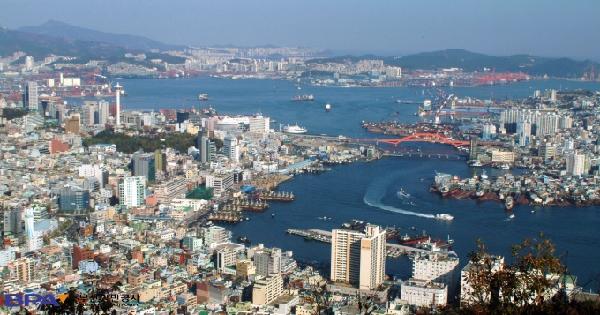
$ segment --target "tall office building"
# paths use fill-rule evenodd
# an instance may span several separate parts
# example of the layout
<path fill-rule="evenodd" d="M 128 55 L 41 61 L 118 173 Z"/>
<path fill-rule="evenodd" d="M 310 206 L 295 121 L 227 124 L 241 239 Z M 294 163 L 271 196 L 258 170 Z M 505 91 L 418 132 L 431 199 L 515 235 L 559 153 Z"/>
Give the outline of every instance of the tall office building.
<path fill-rule="evenodd" d="M 331 280 L 335 282 L 342 282 L 357 285 L 361 289 L 376 289 L 383 281 L 385 273 L 385 268 L 386 242 L 385 233 L 378 226 L 366 226 L 365 233 L 359 231 L 340 229 L 333 230 L 332 234 L 331 261 Z"/>
<path fill-rule="evenodd" d="M 101 125 L 105 125 L 108 121 L 108 120 L 110 113 L 110 103 L 104 100 L 102 100 L 98 102 L 98 116 L 97 114 L 98 119 L 97 123 Z"/>
<path fill-rule="evenodd" d="M 236 137 L 235 137 L 228 136 L 224 138 L 223 145 L 223 151 L 224 155 L 228 157 L 232 162 L 239 162 L 240 154 L 240 147 L 238 143 L 238 141 Z"/>
<path fill-rule="evenodd" d="M 143 176 L 150 182 L 154 182 L 156 178 L 156 174 L 155 155 L 154 153 L 135 153 L 132 158 L 132 176 Z"/>
<path fill-rule="evenodd" d="M 254 254 L 254 263 L 256 267 L 256 274 L 263 276 L 267 276 L 273 274 L 277 274 L 281 272 L 281 260 L 282 256 L 281 249 L 277 248 L 270 249 L 265 249 L 261 250 Z"/>
<path fill-rule="evenodd" d="M 24 109 L 26 109 L 30 111 L 37 111 L 39 110 L 38 95 L 38 87 L 36 82 L 34 81 L 30 81 L 26 83 L 25 89 L 23 95 L 23 105 Z"/>
<path fill-rule="evenodd" d="M 569 154 L 566 158 L 566 171 L 568 175 L 577 176 L 581 176 L 587 173 L 585 168 L 586 162 L 586 157 L 584 154 L 580 154 L 575 152 L 576 153 Z"/>
<path fill-rule="evenodd" d="M 89 205 L 90 196 L 88 191 L 78 187 L 74 186 L 68 186 L 61 189 L 59 193 L 59 209 L 62 213 L 69 214 L 82 214 L 88 209 Z"/>
<path fill-rule="evenodd" d="M 144 204 L 146 196 L 146 178 L 143 176 L 132 176 L 123 178 L 123 179 L 119 185 L 119 196 L 120 204 L 129 207 L 138 207 Z"/>
<path fill-rule="evenodd" d="M 527 121 L 521 121 L 517 123 L 517 134 L 519 146 L 524 147 L 522 146 L 527 146 L 530 144 L 531 140 L 531 131 L 532 127 L 531 122 Z"/>
<path fill-rule="evenodd" d="M 478 151 L 478 138 L 477 136 L 473 136 L 470 138 L 469 155 L 469 160 L 473 160 L 472 161 L 477 159 Z"/>
<path fill-rule="evenodd" d="M 215 159 L 216 153 L 216 147 L 214 142 L 210 140 L 207 136 L 204 135 L 199 133 L 198 144 L 197 146 L 200 152 L 200 161 L 203 163 L 209 163 Z"/>

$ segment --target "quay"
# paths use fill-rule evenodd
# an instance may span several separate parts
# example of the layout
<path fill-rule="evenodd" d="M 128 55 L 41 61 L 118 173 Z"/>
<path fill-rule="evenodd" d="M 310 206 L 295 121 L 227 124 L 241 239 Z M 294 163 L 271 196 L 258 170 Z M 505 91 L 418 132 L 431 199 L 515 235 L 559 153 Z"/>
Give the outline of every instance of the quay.
<path fill-rule="evenodd" d="M 441 159 L 456 160 L 466 160 L 467 156 L 456 154 L 447 154 L 425 153 L 412 153 L 408 152 L 406 153 L 384 153 L 383 156 L 388 157 L 395 157 L 418 158 Z"/>
<path fill-rule="evenodd" d="M 308 240 L 313 240 L 325 243 L 331 243 L 332 232 L 319 229 L 286 229 L 288 234 L 302 237 Z M 403 255 L 409 255 L 419 253 L 424 253 L 428 252 L 427 250 L 404 245 L 398 244 L 391 244 L 387 243 L 386 248 L 387 256 L 393 258 L 397 258 Z"/>

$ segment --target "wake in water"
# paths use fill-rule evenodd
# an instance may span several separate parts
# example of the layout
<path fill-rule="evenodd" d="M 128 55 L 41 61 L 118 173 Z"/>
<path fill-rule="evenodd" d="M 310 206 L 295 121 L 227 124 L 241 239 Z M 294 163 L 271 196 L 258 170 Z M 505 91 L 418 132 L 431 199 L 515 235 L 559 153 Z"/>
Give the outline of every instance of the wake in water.
<path fill-rule="evenodd" d="M 384 210 L 406 215 L 410 215 L 424 218 L 435 219 L 435 215 L 431 214 L 421 213 L 399 208 L 392 206 L 382 204 L 381 202 L 385 194 L 387 188 L 400 173 L 393 173 L 389 175 L 376 180 L 369 186 L 365 195 L 363 198 L 363 201 L 366 205 Z"/>

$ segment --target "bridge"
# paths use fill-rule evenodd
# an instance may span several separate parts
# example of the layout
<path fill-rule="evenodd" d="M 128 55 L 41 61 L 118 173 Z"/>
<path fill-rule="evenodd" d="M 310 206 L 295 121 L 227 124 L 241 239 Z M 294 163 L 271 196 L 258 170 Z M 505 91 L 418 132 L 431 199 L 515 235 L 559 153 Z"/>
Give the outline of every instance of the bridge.
<path fill-rule="evenodd" d="M 407 142 L 424 142 L 444 144 L 452 146 L 456 148 L 460 148 L 468 146 L 470 142 L 465 140 L 460 140 L 454 139 L 443 134 L 437 133 L 417 132 L 410 135 L 406 136 L 402 138 L 383 138 L 351 139 L 359 142 L 374 142 L 377 144 L 383 143 L 392 145 L 397 146 L 402 143 Z"/>

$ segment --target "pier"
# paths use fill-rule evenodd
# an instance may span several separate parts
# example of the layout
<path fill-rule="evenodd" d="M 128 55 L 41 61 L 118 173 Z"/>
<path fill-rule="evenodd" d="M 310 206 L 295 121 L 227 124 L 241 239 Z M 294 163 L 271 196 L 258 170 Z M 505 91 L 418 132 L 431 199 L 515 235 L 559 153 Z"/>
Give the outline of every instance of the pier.
<path fill-rule="evenodd" d="M 313 240 L 325 243 L 331 243 L 332 236 L 332 232 L 319 229 L 287 229 L 286 233 L 293 235 L 299 236 L 305 239 L 309 240 Z M 393 244 L 387 243 L 386 248 L 387 256 L 393 258 L 397 258 L 403 255 L 407 255 L 419 253 L 423 253 L 428 252 L 427 250 L 404 245 L 398 244 Z"/>
<path fill-rule="evenodd" d="M 464 155 L 454 154 L 428 153 L 412 152 L 391 152 L 389 153 L 384 153 L 383 156 L 392 157 L 418 158 L 440 159 L 455 160 L 465 160 L 468 158 Z"/>

